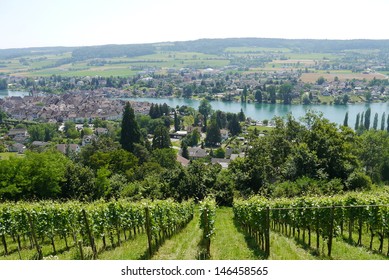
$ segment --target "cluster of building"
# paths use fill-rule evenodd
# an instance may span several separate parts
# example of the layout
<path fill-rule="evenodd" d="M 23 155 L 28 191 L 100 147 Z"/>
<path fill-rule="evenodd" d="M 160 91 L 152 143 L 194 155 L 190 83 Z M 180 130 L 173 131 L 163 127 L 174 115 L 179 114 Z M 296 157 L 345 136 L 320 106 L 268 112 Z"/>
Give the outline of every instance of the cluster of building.
<path fill-rule="evenodd" d="M 27 96 L 23 97 L 17 96 L 7 97 L 0 100 L 0 108 L 14 119 L 21 120 L 52 122 L 62 122 L 67 121 L 82 122 L 86 119 L 91 120 L 98 118 L 105 120 L 112 120 L 121 119 L 125 101 L 117 99 L 107 98 L 103 93 L 97 93 L 93 92 L 83 92 L 69 93 L 58 95 L 47 95 Z M 136 113 L 149 113 L 150 104 L 146 102 L 131 102 L 133 108 Z"/>

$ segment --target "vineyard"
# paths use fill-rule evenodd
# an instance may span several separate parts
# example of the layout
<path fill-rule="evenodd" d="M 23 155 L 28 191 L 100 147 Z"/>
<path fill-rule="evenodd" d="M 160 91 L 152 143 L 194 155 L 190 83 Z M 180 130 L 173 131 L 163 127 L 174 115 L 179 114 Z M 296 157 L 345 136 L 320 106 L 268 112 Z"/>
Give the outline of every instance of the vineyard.
<path fill-rule="evenodd" d="M 389 256 L 389 194 L 372 195 L 350 194 L 343 196 L 325 197 L 321 198 L 301 197 L 294 199 L 280 199 L 271 201 L 261 197 L 254 197 L 249 200 L 236 201 L 234 205 L 234 214 L 236 219 L 248 234 L 255 239 L 259 247 L 269 256 L 271 250 L 269 240 L 270 230 L 277 232 L 286 236 L 295 238 L 309 249 L 313 249 L 318 254 L 324 251 L 321 247 L 321 242 L 326 244 L 328 257 L 331 257 L 332 247 L 334 237 L 339 237 L 356 246 L 366 246 L 373 251 L 373 243 L 378 244 L 376 251 L 384 255 L 384 242 L 386 237 L 388 243 L 385 255 Z M 363 238 L 368 235 L 368 245 L 363 243 Z M 315 238 L 315 245 L 311 243 Z"/>
<path fill-rule="evenodd" d="M 92 203 L 70 202 L 63 203 L 48 201 L 29 203 L 4 203 L 0 205 L 0 258 L 9 259 L 48 259 L 52 258 L 69 259 L 334 259 L 387 259 L 389 255 L 389 194 L 385 193 L 363 194 L 352 193 L 330 197 L 305 197 L 269 200 L 263 197 L 256 196 L 246 200 L 235 200 L 233 208 L 218 207 L 213 199 L 206 198 L 196 206 L 192 201 L 178 203 L 171 200 L 159 201 L 128 202 L 123 200 L 107 202 L 99 201 Z"/>
<path fill-rule="evenodd" d="M 3 248 L 3 256 L 11 253 L 10 246 L 15 247 L 21 260 L 21 251 L 25 249 L 36 249 L 34 259 L 43 259 L 42 247 L 51 244 L 53 256 L 58 254 L 56 242 L 65 242 L 65 248 L 61 251 L 68 251 L 72 247 L 77 249 L 76 259 L 98 258 L 98 253 L 105 250 L 109 247 L 114 248 L 120 246 L 122 242 L 132 238 L 141 233 L 147 233 L 149 257 L 167 239 L 184 227 L 193 217 L 194 202 L 178 203 L 168 200 L 151 202 L 133 203 L 124 201 L 104 202 L 99 202 L 87 204 L 76 202 L 61 203 L 53 202 L 27 203 L 8 203 L 0 205 L 0 236 Z M 102 245 L 98 248 L 97 243 Z"/>

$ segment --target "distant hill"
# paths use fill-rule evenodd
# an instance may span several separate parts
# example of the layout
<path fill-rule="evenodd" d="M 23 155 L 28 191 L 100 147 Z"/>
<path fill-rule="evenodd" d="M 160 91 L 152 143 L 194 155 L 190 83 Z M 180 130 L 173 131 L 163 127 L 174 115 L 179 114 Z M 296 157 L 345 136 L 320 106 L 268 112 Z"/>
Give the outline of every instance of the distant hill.
<path fill-rule="evenodd" d="M 158 50 L 167 51 L 178 51 L 197 52 L 213 54 L 221 54 L 227 47 L 253 47 L 276 48 L 288 48 L 298 52 L 337 52 L 345 50 L 362 49 L 376 49 L 389 51 L 389 40 L 365 40 L 361 39 L 355 40 L 326 40 L 304 39 L 245 38 L 229 38 L 225 39 L 201 39 L 192 41 L 170 42 L 166 44 L 159 43 L 147 44 L 106 45 L 98 46 L 72 47 L 50 47 L 30 48 L 8 49 L 0 49 L 0 59 L 8 59 L 37 54 L 43 55 L 48 54 L 58 54 L 66 52 L 72 52 L 72 57 L 74 61 L 92 58 L 130 57 L 151 54 Z"/>

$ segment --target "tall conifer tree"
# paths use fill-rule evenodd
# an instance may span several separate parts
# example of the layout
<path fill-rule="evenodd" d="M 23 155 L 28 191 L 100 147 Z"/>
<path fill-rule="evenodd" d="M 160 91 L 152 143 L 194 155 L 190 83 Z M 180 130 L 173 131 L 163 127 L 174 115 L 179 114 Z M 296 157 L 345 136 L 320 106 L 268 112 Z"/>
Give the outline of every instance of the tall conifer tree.
<path fill-rule="evenodd" d="M 136 120 L 134 111 L 129 102 L 127 102 L 124 108 L 121 127 L 120 143 L 122 146 L 122 148 L 128 151 L 133 152 L 134 150 L 134 144 L 137 143 L 141 143 L 141 134 L 140 129 Z"/>

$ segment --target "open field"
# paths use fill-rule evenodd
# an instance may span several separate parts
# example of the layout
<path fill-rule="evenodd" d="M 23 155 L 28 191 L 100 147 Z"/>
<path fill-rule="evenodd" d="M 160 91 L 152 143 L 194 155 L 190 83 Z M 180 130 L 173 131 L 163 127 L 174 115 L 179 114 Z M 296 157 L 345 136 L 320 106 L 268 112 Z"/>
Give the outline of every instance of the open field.
<path fill-rule="evenodd" d="M 287 53 L 291 52 L 291 50 L 287 48 L 274 48 L 256 47 L 229 47 L 225 49 L 224 52 L 229 53 L 251 53 L 268 52 L 272 52 Z"/>
<path fill-rule="evenodd" d="M 373 80 L 374 78 L 378 79 L 382 79 L 386 77 L 385 76 L 379 73 L 372 73 L 368 74 L 354 73 L 347 74 L 335 73 L 303 73 L 301 77 L 301 81 L 307 83 L 317 83 L 315 82 L 319 79 L 318 78 L 322 77 L 328 81 L 333 81 L 335 77 L 338 77 L 340 81 L 353 80 L 351 79 L 362 80 L 368 80 L 366 81 Z"/>
<path fill-rule="evenodd" d="M 0 160 L 5 160 L 10 158 L 11 157 L 21 157 L 25 156 L 24 154 L 20 154 L 12 152 L 3 152 L 5 153 L 0 153 Z"/>

